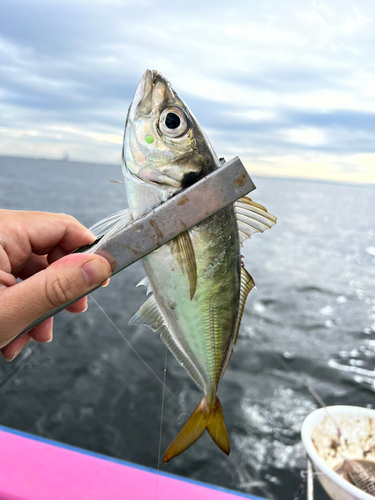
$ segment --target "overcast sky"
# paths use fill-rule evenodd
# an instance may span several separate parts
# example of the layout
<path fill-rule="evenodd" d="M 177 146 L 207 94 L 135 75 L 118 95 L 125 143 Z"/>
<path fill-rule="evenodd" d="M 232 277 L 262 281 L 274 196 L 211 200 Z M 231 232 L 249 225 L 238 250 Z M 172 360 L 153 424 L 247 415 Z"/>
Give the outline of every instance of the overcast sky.
<path fill-rule="evenodd" d="M 375 182 L 375 0 L 339 1 L 263 0 L 169 1 L 149 0 L 0 0 L 0 154 L 53 158 L 68 157 L 85 161 L 119 163 L 125 116 L 139 79 L 147 68 L 159 70 L 167 77 L 201 123 L 219 156 L 230 158 L 238 154 L 252 174 L 318 178 L 354 182 Z"/>

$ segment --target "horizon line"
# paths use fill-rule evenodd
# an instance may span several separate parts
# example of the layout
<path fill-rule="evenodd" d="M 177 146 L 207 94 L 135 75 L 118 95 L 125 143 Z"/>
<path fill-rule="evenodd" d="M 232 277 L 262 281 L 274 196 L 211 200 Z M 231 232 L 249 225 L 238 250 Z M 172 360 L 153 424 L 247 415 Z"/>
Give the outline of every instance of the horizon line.
<path fill-rule="evenodd" d="M 290 181 L 300 181 L 324 183 L 348 186 L 357 186 L 361 187 L 366 186 L 375 186 L 375 182 L 362 182 L 328 179 L 317 177 L 314 178 L 302 176 L 276 175 L 263 174 L 255 172 L 256 173 L 251 173 L 251 177 L 266 178 L 283 181 L 289 180 Z M 40 156 L 40 157 L 18 155 L 0 154 L 0 160 L 4 158 L 24 160 L 41 161 L 63 162 L 70 163 L 79 163 L 88 165 L 92 164 L 100 166 L 122 167 L 123 162 L 120 159 L 118 163 L 106 162 L 98 162 L 92 159 L 91 161 L 74 159 L 67 157 L 56 158 Z M 244 165 L 247 170 L 250 174 L 248 166 Z"/>

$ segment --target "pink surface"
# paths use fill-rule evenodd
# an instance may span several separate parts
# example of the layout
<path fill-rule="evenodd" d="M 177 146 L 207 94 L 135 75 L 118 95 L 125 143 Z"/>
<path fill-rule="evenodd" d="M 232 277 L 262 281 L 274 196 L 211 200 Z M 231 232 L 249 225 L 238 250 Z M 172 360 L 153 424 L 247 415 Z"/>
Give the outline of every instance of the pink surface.
<path fill-rule="evenodd" d="M 157 475 L 149 470 L 125 463 L 120 463 L 95 456 L 55 443 L 31 438 L 8 431 L 0 430 L 0 500 L 136 500 L 192 500 L 239 500 L 243 495 L 211 488 L 181 479 L 176 476 L 161 474 Z"/>

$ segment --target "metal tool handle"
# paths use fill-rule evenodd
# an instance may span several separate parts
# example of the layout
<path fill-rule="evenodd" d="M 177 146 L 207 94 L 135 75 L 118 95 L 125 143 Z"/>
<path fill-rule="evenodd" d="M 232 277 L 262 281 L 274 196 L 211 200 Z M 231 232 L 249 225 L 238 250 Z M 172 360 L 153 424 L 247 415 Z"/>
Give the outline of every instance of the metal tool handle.
<path fill-rule="evenodd" d="M 108 238 L 104 235 L 103 242 L 97 241 L 92 244 L 78 249 L 72 253 L 83 252 L 96 253 L 105 257 L 111 264 L 113 271 L 112 275 L 122 270 L 215 213 L 255 189 L 255 186 L 239 158 L 237 157 L 225 163 L 219 168 L 207 176 L 160 205 L 145 216 L 135 221 L 127 227 Z M 81 298 L 87 295 L 102 285 L 98 285 L 87 293 L 47 313 L 29 325 L 22 333 L 28 331 L 47 319 L 55 315 Z"/>

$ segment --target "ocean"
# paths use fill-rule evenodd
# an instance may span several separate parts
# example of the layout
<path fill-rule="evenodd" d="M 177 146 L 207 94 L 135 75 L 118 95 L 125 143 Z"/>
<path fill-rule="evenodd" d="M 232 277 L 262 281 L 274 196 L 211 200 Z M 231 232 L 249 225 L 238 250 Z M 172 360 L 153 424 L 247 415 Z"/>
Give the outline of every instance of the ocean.
<path fill-rule="evenodd" d="M 301 471 L 306 470 L 306 459 L 300 438 L 302 420 L 319 405 L 305 387 L 312 386 L 328 405 L 346 404 L 373 407 L 375 391 L 375 185 L 351 185 L 253 176 L 257 188 L 250 196 L 278 218 L 277 226 L 246 241 L 243 251 L 245 265 L 257 285 L 248 298 L 237 345 L 230 365 L 220 384 L 219 394 L 231 442 L 231 453 L 228 459 L 206 435 L 183 454 L 161 468 L 165 471 L 213 484 L 274 499 L 292 499 L 301 484 Z M 145 276 L 140 262 L 112 278 L 110 286 L 93 293 L 93 297 L 109 317 L 111 322 L 92 299 L 88 311 L 78 316 L 63 312 L 55 318 L 54 341 L 48 345 L 32 344 L 10 365 L 0 358 L 0 424 L 157 469 L 163 387 L 162 383 L 166 348 L 156 333 L 142 326 L 130 327 L 127 323 L 145 299 L 145 289 L 134 287 Z M 88 227 L 109 214 L 126 207 L 124 185 L 108 182 L 121 178 L 121 166 L 22 158 L 0 157 L 0 208 L 16 210 L 33 210 L 69 213 Z M 201 392 L 172 356 L 168 353 L 162 433 L 162 454 L 201 398 Z M 316 498 L 328 499 L 321 489 L 317 489 Z"/>

